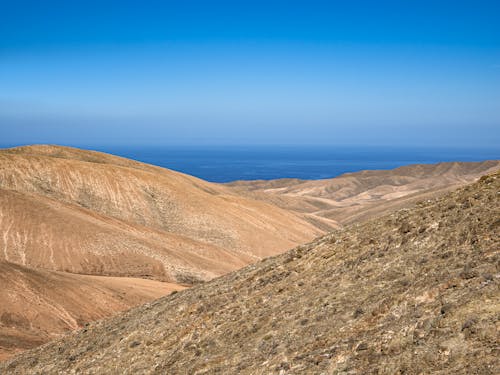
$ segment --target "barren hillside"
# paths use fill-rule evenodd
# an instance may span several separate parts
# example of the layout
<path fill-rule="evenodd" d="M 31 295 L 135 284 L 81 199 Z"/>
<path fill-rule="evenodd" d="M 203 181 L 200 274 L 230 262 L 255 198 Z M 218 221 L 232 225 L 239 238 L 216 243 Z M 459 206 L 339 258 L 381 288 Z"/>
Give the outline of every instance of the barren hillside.
<path fill-rule="evenodd" d="M 87 209 L 35 194 L 0 189 L 0 226 L 3 230 L 3 239 L 0 237 L 0 258 L 35 269 L 49 269 L 84 274 L 140 277 L 180 283 L 186 283 L 209 279 L 241 267 L 257 259 L 252 256 L 235 252 L 181 235 L 149 228 L 145 226 L 127 222 L 94 212 Z"/>
<path fill-rule="evenodd" d="M 269 204 L 236 195 L 230 188 L 209 183 L 183 174 L 106 154 L 56 146 L 31 146 L 0 151 L 0 261 L 2 265 L 2 289 L 0 293 L 0 359 L 19 351 L 47 341 L 70 329 L 81 328 L 86 322 L 107 316 L 164 295 L 168 291 L 208 280 L 250 264 L 265 256 L 282 252 L 319 235 L 320 231 L 293 213 Z M 167 282 L 161 283 L 133 278 L 144 278 Z"/>
<path fill-rule="evenodd" d="M 339 226 L 370 219 L 409 205 L 423 199 L 428 199 L 473 181 L 485 174 L 500 170 L 500 160 L 479 162 L 450 162 L 435 164 L 421 164 L 405 166 L 391 170 L 375 170 L 349 173 L 330 179 L 309 181 L 293 179 L 246 181 L 236 181 L 228 185 L 254 198 L 270 202 L 284 208 L 301 214 L 307 220 L 326 231 Z"/>
<path fill-rule="evenodd" d="M 85 329 L 28 352 L 0 365 L 0 371 L 16 374 L 43 373 L 111 373 L 206 374 L 210 373 L 275 374 L 334 373 L 365 374 L 423 373 L 498 374 L 500 370 L 498 356 L 500 300 L 499 285 L 500 212 L 499 201 L 500 177 L 498 173 L 437 199 L 421 202 L 412 208 L 331 233 L 313 242 L 198 286 L 176 293 L 109 319 L 91 324 Z"/>
<path fill-rule="evenodd" d="M 103 318 L 163 296 L 174 290 L 184 289 L 178 285 L 133 278 L 121 278 L 78 275 L 59 272 L 30 269 L 13 263 L 0 262 L 0 361 L 18 352 L 34 347 L 61 336 L 69 331 L 82 327 L 87 322 Z"/>
<path fill-rule="evenodd" d="M 31 146 L 0 151 L 0 219 L 0 248 L 5 248 L 0 257 L 23 265 L 84 273 L 146 277 L 182 282 L 191 278 L 205 280 L 238 268 L 262 257 L 279 253 L 319 235 L 320 231 L 294 214 L 267 203 L 239 196 L 229 188 L 165 169 L 101 153 L 56 146 Z"/>

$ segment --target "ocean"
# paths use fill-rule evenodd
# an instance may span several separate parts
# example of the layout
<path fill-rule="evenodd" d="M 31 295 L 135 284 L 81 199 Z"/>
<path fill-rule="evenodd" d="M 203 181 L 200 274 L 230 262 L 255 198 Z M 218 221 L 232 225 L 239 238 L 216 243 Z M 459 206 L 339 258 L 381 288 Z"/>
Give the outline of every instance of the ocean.
<path fill-rule="evenodd" d="M 186 173 L 213 182 L 226 182 L 238 180 L 274 179 L 281 178 L 318 179 L 331 178 L 347 172 L 378 169 L 390 169 L 409 164 L 432 163 L 448 161 L 479 161 L 500 158 L 500 148 L 458 148 L 374 147 L 278 146 L 211 146 L 163 146 L 138 147 L 134 146 L 105 146 L 88 148 L 114 154 Z"/>

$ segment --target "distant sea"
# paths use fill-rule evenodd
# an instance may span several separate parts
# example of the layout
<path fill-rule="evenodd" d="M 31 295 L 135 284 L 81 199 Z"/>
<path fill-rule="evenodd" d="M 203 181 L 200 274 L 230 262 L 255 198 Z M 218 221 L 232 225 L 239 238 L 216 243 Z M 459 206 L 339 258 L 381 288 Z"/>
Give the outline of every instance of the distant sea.
<path fill-rule="evenodd" d="M 479 161 L 500 158 L 500 148 L 461 148 L 371 147 L 344 147 L 269 146 L 213 147 L 199 146 L 131 147 L 106 146 L 88 148 L 110 153 L 190 174 L 209 181 L 218 182 L 227 182 L 237 180 L 272 179 L 283 178 L 316 179 L 331 178 L 347 172 L 353 172 L 362 170 L 391 169 L 409 164 L 432 163 L 448 161 Z"/>

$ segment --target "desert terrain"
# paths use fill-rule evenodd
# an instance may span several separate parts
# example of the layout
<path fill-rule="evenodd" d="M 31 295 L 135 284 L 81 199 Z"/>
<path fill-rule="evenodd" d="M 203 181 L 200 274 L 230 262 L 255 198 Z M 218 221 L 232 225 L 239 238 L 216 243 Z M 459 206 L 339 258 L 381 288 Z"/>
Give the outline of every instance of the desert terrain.
<path fill-rule="evenodd" d="M 390 171 L 368 171 L 344 175 L 334 179 L 314 181 L 288 180 L 258 181 L 240 181 L 229 184 L 210 183 L 178 172 L 102 153 L 59 146 L 29 146 L 0 150 L 0 257 L 2 285 L 6 286 L 0 294 L 0 360 L 59 337 L 92 321 L 106 317 L 181 289 L 205 282 L 308 242 L 330 231 L 361 223 L 422 200 L 437 196 L 499 168 L 499 161 L 408 166 Z"/>
<path fill-rule="evenodd" d="M 227 184 L 254 198 L 270 202 L 288 210 L 298 213 L 307 220 L 326 231 L 356 222 L 361 222 L 409 205 L 423 199 L 431 198 L 475 180 L 482 175 L 494 172 L 500 168 L 500 160 L 491 160 L 480 162 L 446 162 L 435 164 L 420 164 L 410 165 L 390 170 L 369 170 L 345 174 L 331 179 L 313 180 L 286 179 L 249 181 L 237 181 Z"/>
<path fill-rule="evenodd" d="M 28 268 L 20 265 L 1 261 L 0 266 L 0 302 L 0 361 L 21 351 L 35 347 L 56 338 L 69 331 L 83 327 L 86 323 L 103 318 L 163 296 L 174 290 L 182 290 L 183 286 L 150 280 L 126 277 L 91 276 Z"/>
<path fill-rule="evenodd" d="M 3 290 L 0 295 L 0 358 L 5 358 L 22 350 L 41 344 L 89 322 L 159 297 L 168 293 L 233 271 L 269 255 L 277 254 L 316 237 L 322 232 L 293 213 L 267 203 L 235 194 L 229 187 L 209 183 L 187 175 L 106 154 L 58 146 L 33 146 L 0 150 L 0 256 Z"/>
<path fill-rule="evenodd" d="M 43 373 L 121 374 L 125 373 L 190 374 L 226 373 L 259 374 L 349 373 L 354 374 L 434 373 L 449 374 L 499 374 L 500 368 L 498 357 L 498 316 L 500 309 L 498 262 L 500 244 L 499 205 L 500 173 L 483 177 L 477 182 L 435 199 L 423 201 L 394 213 L 336 230 L 310 243 L 186 290 L 175 293 L 113 317 L 90 324 L 85 328 L 0 364 L 0 371 L 14 374 Z"/>

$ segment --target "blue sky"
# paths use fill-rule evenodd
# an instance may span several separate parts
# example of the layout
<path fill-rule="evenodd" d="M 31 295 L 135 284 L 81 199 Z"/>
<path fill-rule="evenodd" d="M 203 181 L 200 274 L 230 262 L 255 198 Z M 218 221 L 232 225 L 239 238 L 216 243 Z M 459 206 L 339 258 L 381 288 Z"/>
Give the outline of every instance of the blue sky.
<path fill-rule="evenodd" d="M 425 145 L 459 147 L 498 147 L 500 137 L 500 3 L 493 1 L 157 1 L 24 1 L 0 1 L 0 144 L 55 143 L 75 145 L 263 144 L 382 145 Z"/>

